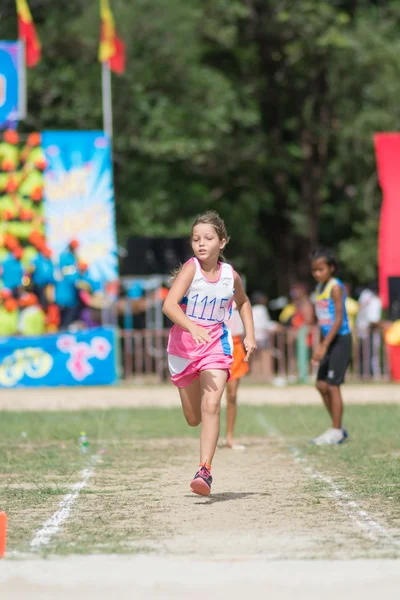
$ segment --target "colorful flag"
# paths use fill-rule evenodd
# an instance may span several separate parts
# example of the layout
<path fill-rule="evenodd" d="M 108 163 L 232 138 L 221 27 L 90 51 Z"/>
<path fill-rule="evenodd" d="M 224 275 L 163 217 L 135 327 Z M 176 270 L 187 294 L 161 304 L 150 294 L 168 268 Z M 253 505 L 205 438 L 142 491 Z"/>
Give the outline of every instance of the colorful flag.
<path fill-rule="evenodd" d="M 376 133 L 374 137 L 378 177 L 383 196 L 380 219 L 378 249 L 379 285 L 380 298 L 385 309 L 390 306 L 390 296 L 389 289 L 391 277 L 393 281 L 393 287 L 400 276 L 400 247 L 399 243 L 400 211 L 399 199 L 400 195 L 400 176 L 399 167 L 400 145 L 400 133 Z"/>
<path fill-rule="evenodd" d="M 39 38 L 37 34 L 35 26 L 33 22 L 29 7 L 26 0 L 16 0 L 16 4 L 18 19 L 19 38 L 25 42 L 26 62 L 27 66 L 31 68 L 35 66 L 41 60 L 41 46 Z"/>
<path fill-rule="evenodd" d="M 125 46 L 122 40 L 118 37 L 115 24 L 114 18 L 109 5 L 109 0 L 100 0 L 100 6 L 101 26 L 100 35 L 99 58 L 99 62 L 108 62 L 112 71 L 121 74 L 125 72 Z"/>

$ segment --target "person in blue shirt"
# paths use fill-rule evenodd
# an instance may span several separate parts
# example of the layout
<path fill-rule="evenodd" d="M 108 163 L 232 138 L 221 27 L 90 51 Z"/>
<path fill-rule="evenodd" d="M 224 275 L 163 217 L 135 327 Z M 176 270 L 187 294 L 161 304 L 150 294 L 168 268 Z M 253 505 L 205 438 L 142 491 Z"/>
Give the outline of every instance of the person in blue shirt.
<path fill-rule="evenodd" d="M 312 364 L 318 365 L 317 382 L 316 386 L 321 395 L 332 421 L 332 427 L 312 441 L 318 445 L 341 444 L 348 436 L 347 432 L 342 426 L 343 404 L 340 386 L 344 383 L 345 374 L 351 360 L 352 348 L 352 339 L 346 307 L 346 293 L 344 285 L 335 275 L 338 265 L 333 251 L 326 248 L 318 248 L 311 255 L 311 261 L 312 275 L 317 282 L 316 293 L 316 313 L 322 338 L 312 356 Z"/>
<path fill-rule="evenodd" d="M 146 325 L 145 312 L 148 306 L 146 300 L 144 287 L 140 281 L 134 281 L 127 289 L 127 301 L 125 305 L 124 318 L 124 329 L 145 329 Z"/>
<path fill-rule="evenodd" d="M 79 318 L 86 326 L 91 327 L 101 324 L 102 315 L 101 314 L 101 310 L 104 306 L 104 297 L 102 293 L 103 289 L 101 282 L 95 279 L 90 275 L 87 264 L 83 262 L 78 262 L 78 270 L 79 276 L 76 284 L 78 289 L 79 299 Z"/>
<path fill-rule="evenodd" d="M 9 254 L 7 258 L 3 262 L 1 266 L 1 276 L 3 283 L 3 288 L 10 290 L 14 298 L 18 298 L 22 289 L 24 270 L 21 262 L 22 254 L 22 249 L 18 247 L 19 248 L 15 248 L 14 252 Z"/>
<path fill-rule="evenodd" d="M 78 271 L 79 275 L 78 280 L 78 287 L 85 289 L 89 291 L 93 294 L 97 293 L 102 291 L 102 286 L 100 281 L 96 280 L 90 276 L 87 263 L 79 262 L 78 265 Z"/>
<path fill-rule="evenodd" d="M 52 254 L 49 248 L 46 247 L 41 250 L 33 261 L 31 266 L 32 272 L 31 278 L 34 285 L 34 292 L 37 296 L 41 305 L 46 308 L 48 302 L 46 291 L 48 286 L 54 284 L 55 281 L 54 276 L 54 266 L 51 258 Z"/>
<path fill-rule="evenodd" d="M 55 286 L 55 302 L 60 307 L 61 319 L 60 329 L 65 329 L 71 325 L 78 317 L 80 308 L 78 291 L 76 284 L 79 276 L 77 272 L 64 275 L 61 272 L 56 279 Z"/>
<path fill-rule="evenodd" d="M 59 266 L 62 271 L 68 273 L 70 267 L 77 267 L 78 260 L 76 255 L 76 251 L 79 246 L 79 242 L 74 238 L 68 245 L 64 251 L 60 253 L 59 260 Z"/>

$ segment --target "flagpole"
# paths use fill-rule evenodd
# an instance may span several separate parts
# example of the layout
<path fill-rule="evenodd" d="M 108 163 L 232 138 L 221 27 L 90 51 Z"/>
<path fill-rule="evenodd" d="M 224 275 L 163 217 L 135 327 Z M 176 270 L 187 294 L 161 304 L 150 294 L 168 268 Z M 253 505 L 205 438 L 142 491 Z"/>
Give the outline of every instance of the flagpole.
<path fill-rule="evenodd" d="M 110 138 L 112 141 L 113 131 L 112 104 L 112 94 L 111 75 L 111 71 L 109 61 L 103 61 L 102 64 L 102 93 L 103 115 L 103 127 L 104 131 Z"/>
<path fill-rule="evenodd" d="M 20 38 L 19 40 L 18 63 L 19 78 L 18 93 L 18 102 L 19 120 L 25 119 L 27 115 L 27 78 L 26 55 L 26 50 L 25 41 Z"/>

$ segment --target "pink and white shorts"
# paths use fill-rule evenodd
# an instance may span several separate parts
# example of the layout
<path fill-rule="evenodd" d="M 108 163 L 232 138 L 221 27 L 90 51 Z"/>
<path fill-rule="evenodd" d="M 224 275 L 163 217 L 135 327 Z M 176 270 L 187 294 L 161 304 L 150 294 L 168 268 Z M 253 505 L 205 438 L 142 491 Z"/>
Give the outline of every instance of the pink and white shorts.
<path fill-rule="evenodd" d="M 171 376 L 172 383 L 179 388 L 183 388 L 189 385 L 200 376 L 200 372 L 208 370 L 227 370 L 228 374 L 228 381 L 230 376 L 230 370 L 233 360 L 232 356 L 222 354 L 213 354 L 201 356 L 194 358 L 185 358 L 168 354 L 168 365 Z"/>

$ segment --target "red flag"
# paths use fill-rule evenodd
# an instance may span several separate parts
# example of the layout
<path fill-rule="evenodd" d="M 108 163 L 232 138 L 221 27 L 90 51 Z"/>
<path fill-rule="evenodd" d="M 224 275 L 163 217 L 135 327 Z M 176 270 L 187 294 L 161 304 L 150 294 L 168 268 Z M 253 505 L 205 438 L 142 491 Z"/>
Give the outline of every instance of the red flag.
<path fill-rule="evenodd" d="M 400 248 L 399 241 L 400 219 L 400 206 L 399 202 L 400 192 L 400 133 L 379 133 L 374 136 L 379 181 L 383 195 L 383 200 L 381 210 L 378 251 L 379 263 L 379 289 L 383 307 L 387 308 L 389 304 L 389 277 L 400 277 Z"/>
<path fill-rule="evenodd" d="M 124 73 L 125 69 L 125 45 L 121 38 L 118 37 L 115 25 L 114 18 L 109 5 L 109 0 L 100 0 L 101 27 L 100 34 L 99 59 L 100 62 L 109 62 L 110 68 L 113 72 L 120 74 Z"/>
<path fill-rule="evenodd" d="M 26 60 L 27 67 L 33 68 L 41 59 L 41 46 L 39 38 L 37 34 L 35 26 L 33 22 L 29 7 L 26 0 L 16 0 L 16 4 L 18 19 L 19 38 L 25 42 Z"/>

